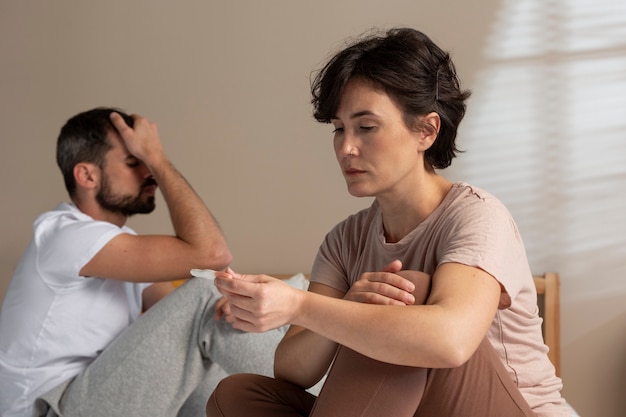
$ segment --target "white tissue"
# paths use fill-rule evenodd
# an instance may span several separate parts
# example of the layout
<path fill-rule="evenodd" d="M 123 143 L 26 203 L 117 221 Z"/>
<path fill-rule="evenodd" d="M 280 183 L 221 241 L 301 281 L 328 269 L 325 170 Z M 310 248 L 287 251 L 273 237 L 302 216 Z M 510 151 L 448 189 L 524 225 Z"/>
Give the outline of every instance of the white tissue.
<path fill-rule="evenodd" d="M 210 269 L 191 269 L 190 272 L 192 276 L 197 277 L 213 280 L 215 279 L 215 271 Z"/>

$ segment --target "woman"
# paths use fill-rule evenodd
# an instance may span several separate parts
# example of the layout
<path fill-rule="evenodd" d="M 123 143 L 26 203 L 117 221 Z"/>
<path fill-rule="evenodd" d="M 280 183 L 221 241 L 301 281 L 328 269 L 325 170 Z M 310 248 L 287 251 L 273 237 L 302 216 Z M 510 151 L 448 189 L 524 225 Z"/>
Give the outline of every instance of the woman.
<path fill-rule="evenodd" d="M 466 183 L 452 183 L 435 171 L 448 167 L 458 151 L 454 141 L 470 93 L 461 89 L 451 58 L 422 33 L 411 29 L 393 29 L 382 35 L 368 36 L 337 53 L 315 77 L 312 88 L 316 120 L 334 125 L 334 149 L 350 194 L 376 197 L 371 207 L 347 218 L 328 233 L 314 261 L 309 292 L 292 290 L 278 280 L 264 275 L 244 276 L 231 272 L 218 274 L 215 284 L 232 305 L 227 319 L 237 328 L 248 331 L 264 331 L 288 323 L 291 327 L 275 352 L 275 379 L 251 375 L 236 375 L 223 380 L 208 402 L 207 416 L 457 416 L 568 416 L 560 391 L 562 385 L 546 355 L 532 276 L 519 232 L 507 209 L 491 195 Z M 303 391 L 318 382 L 328 370 L 327 380 L 318 398 Z"/>

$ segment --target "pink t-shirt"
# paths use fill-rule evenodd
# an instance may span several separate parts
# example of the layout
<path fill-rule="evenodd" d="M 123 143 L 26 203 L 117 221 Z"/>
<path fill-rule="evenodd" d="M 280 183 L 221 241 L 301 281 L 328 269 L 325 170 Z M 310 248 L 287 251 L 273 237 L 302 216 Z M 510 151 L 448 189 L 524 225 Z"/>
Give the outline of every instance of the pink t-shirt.
<path fill-rule="evenodd" d="M 509 212 L 500 201 L 485 191 L 464 183 L 455 183 L 440 205 L 421 223 L 398 243 L 387 243 L 385 239 L 380 208 L 375 201 L 369 208 L 356 213 L 337 225 L 328 233 L 319 250 L 312 269 L 311 280 L 345 291 L 365 272 L 378 271 L 396 258 L 402 261 L 403 269 L 423 271 L 431 275 L 443 263 L 453 262 L 480 268 L 495 277 L 503 288 L 498 311 L 487 336 L 530 406 L 540 416 L 569 415 L 560 394 L 562 384 L 547 356 L 548 349 L 543 340 L 535 287 L 522 240 L 516 225 Z"/>

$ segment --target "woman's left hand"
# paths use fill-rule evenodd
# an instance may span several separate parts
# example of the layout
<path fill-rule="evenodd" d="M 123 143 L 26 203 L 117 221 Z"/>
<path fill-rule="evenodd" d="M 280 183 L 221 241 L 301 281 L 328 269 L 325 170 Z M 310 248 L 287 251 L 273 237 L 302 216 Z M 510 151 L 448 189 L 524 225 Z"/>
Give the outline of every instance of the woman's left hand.
<path fill-rule="evenodd" d="M 363 273 L 359 279 L 351 287 L 345 295 L 344 299 L 363 303 L 387 305 L 411 305 L 415 303 L 416 299 L 413 293 L 416 288 L 415 284 L 411 278 L 410 271 L 401 271 L 402 264 L 399 260 L 395 260 L 384 267 L 381 272 L 371 272 Z"/>

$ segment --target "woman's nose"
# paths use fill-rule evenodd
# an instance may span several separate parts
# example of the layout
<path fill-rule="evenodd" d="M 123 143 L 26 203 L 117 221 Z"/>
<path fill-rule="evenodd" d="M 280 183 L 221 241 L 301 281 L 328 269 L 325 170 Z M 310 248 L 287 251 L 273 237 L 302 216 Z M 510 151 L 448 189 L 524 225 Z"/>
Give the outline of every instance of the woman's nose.
<path fill-rule="evenodd" d="M 344 136 L 344 138 L 341 144 L 340 149 L 341 154 L 343 157 L 354 156 L 357 154 L 357 149 L 358 149 L 353 139 Z"/>

